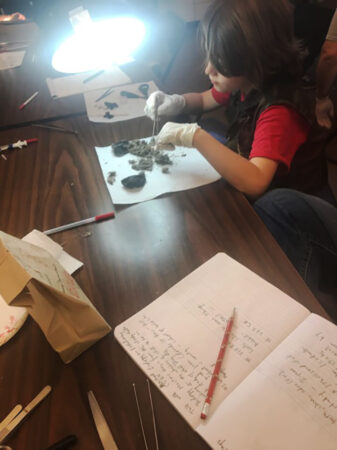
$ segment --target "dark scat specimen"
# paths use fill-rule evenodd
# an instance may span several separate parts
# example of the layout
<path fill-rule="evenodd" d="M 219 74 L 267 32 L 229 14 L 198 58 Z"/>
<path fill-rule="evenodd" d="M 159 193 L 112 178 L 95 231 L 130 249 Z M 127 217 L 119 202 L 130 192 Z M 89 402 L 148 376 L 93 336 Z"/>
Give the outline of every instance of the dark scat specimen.
<path fill-rule="evenodd" d="M 137 175 L 133 175 L 125 178 L 121 180 L 121 182 L 126 188 L 131 189 L 140 188 L 144 186 L 146 182 L 146 178 L 144 172 L 142 172 Z"/>
<path fill-rule="evenodd" d="M 120 157 L 123 156 L 129 152 L 129 141 L 125 140 L 124 140 L 117 142 L 118 143 L 112 145 L 112 147 L 114 154 L 116 157 Z"/>
<path fill-rule="evenodd" d="M 111 119 L 114 117 L 108 110 L 106 113 L 105 111 L 104 118 Z"/>
<path fill-rule="evenodd" d="M 118 104 L 116 103 L 108 102 L 104 102 L 104 105 L 110 110 L 111 110 L 118 107 Z"/>

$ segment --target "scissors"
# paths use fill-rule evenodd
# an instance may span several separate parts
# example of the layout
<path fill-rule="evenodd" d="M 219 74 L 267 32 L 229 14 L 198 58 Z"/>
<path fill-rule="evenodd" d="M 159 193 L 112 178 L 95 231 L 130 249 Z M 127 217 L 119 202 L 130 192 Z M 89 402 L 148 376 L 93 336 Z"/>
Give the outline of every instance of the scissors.
<path fill-rule="evenodd" d="M 149 84 L 147 83 L 143 83 L 138 86 L 138 91 L 143 95 L 141 96 L 132 92 L 126 91 L 122 91 L 121 90 L 120 95 L 127 98 L 138 98 L 147 99 L 149 95 Z"/>

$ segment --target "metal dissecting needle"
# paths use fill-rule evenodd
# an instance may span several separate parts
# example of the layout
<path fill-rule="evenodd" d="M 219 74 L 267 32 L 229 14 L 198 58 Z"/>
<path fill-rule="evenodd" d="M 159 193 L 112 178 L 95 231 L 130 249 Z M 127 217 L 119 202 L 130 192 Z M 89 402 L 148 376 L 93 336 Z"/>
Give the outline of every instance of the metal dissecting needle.
<path fill-rule="evenodd" d="M 154 106 L 154 117 L 152 135 L 152 139 L 154 142 L 154 149 L 156 149 L 155 135 L 157 134 L 158 122 L 158 99 L 156 96 Z"/>

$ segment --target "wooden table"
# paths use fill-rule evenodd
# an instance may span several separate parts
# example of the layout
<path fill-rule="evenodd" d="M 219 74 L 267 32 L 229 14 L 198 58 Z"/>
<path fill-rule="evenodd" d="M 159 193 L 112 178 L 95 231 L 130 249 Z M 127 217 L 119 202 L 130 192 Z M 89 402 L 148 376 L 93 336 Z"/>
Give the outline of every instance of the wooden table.
<path fill-rule="evenodd" d="M 67 252 L 85 263 L 75 276 L 80 286 L 113 329 L 117 325 L 147 305 L 197 267 L 219 252 L 225 252 L 319 314 L 325 313 L 254 212 L 246 198 L 222 180 L 204 187 L 166 195 L 150 201 L 128 207 L 116 207 L 116 219 L 68 231 L 52 236 Z M 120 450 L 136 450 L 144 448 L 133 392 L 132 384 L 136 383 L 150 450 L 155 448 L 145 376 L 114 339 L 112 332 L 68 365 L 64 364 L 48 343 L 37 325 L 29 318 L 17 335 L 0 349 L 0 421 L 17 402 L 26 405 L 47 383 L 53 387 L 52 393 L 19 428 L 7 442 L 15 450 L 40 450 L 69 434 L 77 434 L 79 441 L 75 448 L 83 450 L 101 449 L 101 445 L 92 418 L 87 399 L 87 391 L 94 391 Z M 13 142 L 20 138 L 39 137 L 39 142 L 21 150 L 9 152 L 6 161 L 0 158 L 0 230 L 21 238 L 34 228 L 42 230 L 109 211 L 114 208 L 103 181 L 94 146 L 103 146 L 117 140 L 143 137 L 151 134 L 152 124 L 145 118 L 112 125 L 91 124 L 85 116 L 68 118 L 55 124 L 77 130 L 79 135 L 23 127 L 0 132 L 0 142 Z M 153 387 L 152 395 L 156 413 L 160 449 L 196 450 L 208 448 L 198 435 L 190 428 L 158 390 Z"/>

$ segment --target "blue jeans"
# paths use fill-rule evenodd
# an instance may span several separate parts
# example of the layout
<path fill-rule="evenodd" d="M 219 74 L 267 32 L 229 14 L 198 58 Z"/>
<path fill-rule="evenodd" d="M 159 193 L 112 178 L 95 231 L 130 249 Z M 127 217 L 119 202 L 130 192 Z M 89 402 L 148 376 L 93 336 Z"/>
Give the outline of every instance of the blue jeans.
<path fill-rule="evenodd" d="M 319 198 L 290 189 L 275 189 L 267 193 L 255 202 L 254 208 L 267 227 L 313 293 L 334 321 L 337 323 L 337 209 L 327 202 Z"/>

